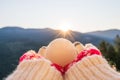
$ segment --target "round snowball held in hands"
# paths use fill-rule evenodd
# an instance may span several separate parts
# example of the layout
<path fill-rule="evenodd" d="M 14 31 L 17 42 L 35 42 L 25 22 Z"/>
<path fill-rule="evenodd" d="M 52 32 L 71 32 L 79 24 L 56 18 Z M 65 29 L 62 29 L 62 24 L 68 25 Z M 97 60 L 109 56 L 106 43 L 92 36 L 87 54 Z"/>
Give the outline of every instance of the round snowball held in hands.
<path fill-rule="evenodd" d="M 46 50 L 46 54 L 45 58 L 46 58 L 53 62 L 54 63 L 55 63 L 63 67 L 68 64 L 72 62 L 77 56 L 77 53 L 75 48 L 73 44 L 71 44 L 73 43 L 68 40 L 61 38 L 58 39 L 56 39 L 51 42 L 47 47 Z"/>

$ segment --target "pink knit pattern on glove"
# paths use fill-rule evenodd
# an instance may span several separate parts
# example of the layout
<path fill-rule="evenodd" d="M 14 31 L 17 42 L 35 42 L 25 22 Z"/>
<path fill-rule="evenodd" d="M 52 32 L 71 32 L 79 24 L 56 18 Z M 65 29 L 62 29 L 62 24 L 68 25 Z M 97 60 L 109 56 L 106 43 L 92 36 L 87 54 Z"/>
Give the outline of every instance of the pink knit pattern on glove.
<path fill-rule="evenodd" d="M 25 60 L 29 60 L 41 58 L 41 56 L 32 51 L 29 51 L 25 53 L 20 57 L 19 62 L 19 63 Z"/>

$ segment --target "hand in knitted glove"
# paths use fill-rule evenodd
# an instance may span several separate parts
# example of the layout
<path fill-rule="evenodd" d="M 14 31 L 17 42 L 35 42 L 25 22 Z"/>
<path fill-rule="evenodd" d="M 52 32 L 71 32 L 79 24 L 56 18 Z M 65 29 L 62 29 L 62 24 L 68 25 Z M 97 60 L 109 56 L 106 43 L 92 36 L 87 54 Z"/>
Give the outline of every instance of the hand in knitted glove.
<path fill-rule="evenodd" d="M 17 67 L 17 68 L 11 75 L 6 78 L 6 80 L 63 80 L 63 79 L 60 72 L 53 66 L 52 65 L 51 67 L 52 63 L 46 59 L 35 53 L 35 51 L 31 51 L 33 50 L 26 52 L 28 53 L 22 54 L 24 55 L 20 57 L 20 63 Z"/>
<path fill-rule="evenodd" d="M 96 47 L 91 44 L 86 44 L 83 51 L 82 51 L 78 54 L 77 58 L 72 65 L 72 67 L 70 64 L 70 68 L 66 71 L 65 75 L 64 80 L 120 80 L 120 73 L 119 73 L 112 69 L 108 63 L 102 56 L 100 52 Z"/>

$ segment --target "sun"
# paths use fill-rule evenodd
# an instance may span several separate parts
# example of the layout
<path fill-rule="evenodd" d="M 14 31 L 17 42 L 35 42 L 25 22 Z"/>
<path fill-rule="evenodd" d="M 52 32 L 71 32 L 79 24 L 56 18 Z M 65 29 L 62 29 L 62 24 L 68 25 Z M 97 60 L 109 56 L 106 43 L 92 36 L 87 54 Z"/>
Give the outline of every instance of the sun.
<path fill-rule="evenodd" d="M 67 27 L 64 26 L 59 29 L 64 32 L 68 32 L 70 29 Z"/>
<path fill-rule="evenodd" d="M 60 30 L 64 33 L 65 33 L 71 30 L 72 25 L 69 21 L 69 24 L 68 22 L 65 22 L 61 23 L 58 27 L 59 31 Z"/>

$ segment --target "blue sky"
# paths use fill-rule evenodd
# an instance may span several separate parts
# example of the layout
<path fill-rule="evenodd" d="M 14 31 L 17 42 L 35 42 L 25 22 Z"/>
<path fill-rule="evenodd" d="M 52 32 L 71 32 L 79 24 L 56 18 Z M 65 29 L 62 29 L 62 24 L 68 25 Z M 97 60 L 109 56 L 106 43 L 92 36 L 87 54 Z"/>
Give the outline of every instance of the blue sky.
<path fill-rule="evenodd" d="M 79 31 L 82 32 L 87 32 L 99 30 L 114 29 L 120 29 L 120 0 L 0 0 L 0 27 L 9 26 L 20 26 L 26 28 L 43 28 L 50 27 L 48 28 L 58 29 L 61 27 L 67 27 L 73 30 Z"/>

